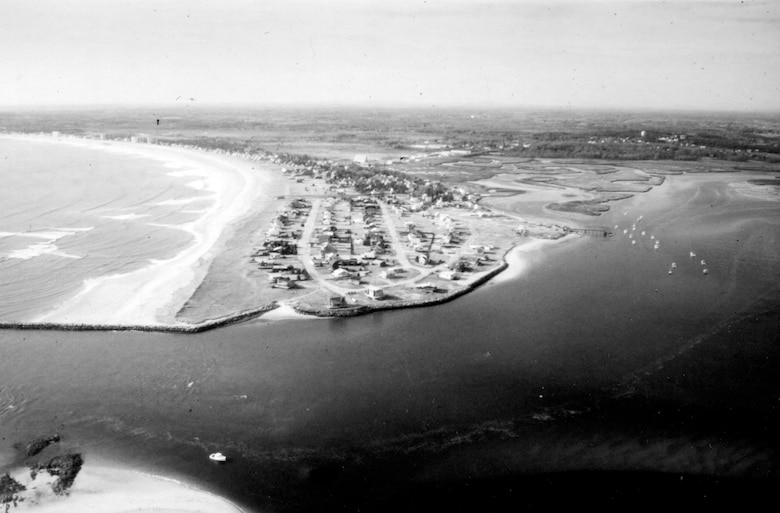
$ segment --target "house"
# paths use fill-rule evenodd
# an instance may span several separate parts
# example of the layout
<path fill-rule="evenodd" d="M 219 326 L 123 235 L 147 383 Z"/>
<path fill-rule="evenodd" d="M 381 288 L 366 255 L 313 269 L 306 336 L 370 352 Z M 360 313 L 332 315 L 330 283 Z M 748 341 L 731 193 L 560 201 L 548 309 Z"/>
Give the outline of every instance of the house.
<path fill-rule="evenodd" d="M 469 263 L 463 260 L 459 260 L 449 265 L 450 270 L 457 272 L 462 272 L 469 271 L 470 269 Z"/>
<path fill-rule="evenodd" d="M 423 282 L 425 283 L 421 283 L 415 284 L 415 288 L 416 288 L 425 292 L 435 292 L 437 291 L 437 287 L 433 284 L 429 282 Z"/>
<path fill-rule="evenodd" d="M 380 272 L 380 277 L 384 279 L 392 279 L 396 277 L 397 275 L 396 273 L 397 269 L 388 269 Z"/>
<path fill-rule="evenodd" d="M 336 295 L 329 298 L 328 308 L 333 309 L 338 308 L 342 308 L 347 306 L 344 296 Z"/>
<path fill-rule="evenodd" d="M 331 273 L 332 276 L 337 279 L 342 279 L 350 276 L 352 274 L 347 270 L 342 268 L 338 268 Z"/>
<path fill-rule="evenodd" d="M 382 289 L 377 287 L 368 287 L 365 292 L 367 297 L 371 299 L 378 300 L 384 298 L 384 293 Z"/>
<path fill-rule="evenodd" d="M 285 276 L 275 277 L 273 283 L 273 287 L 287 289 L 294 288 L 294 284 L 290 277 Z"/>
<path fill-rule="evenodd" d="M 428 264 L 430 259 L 429 258 L 427 254 L 420 254 L 415 258 L 416 262 L 422 265 L 426 265 Z"/>
<path fill-rule="evenodd" d="M 455 280 L 459 279 L 459 276 L 457 272 L 450 270 L 448 271 L 444 271 L 439 274 L 440 277 L 444 279 L 451 280 Z"/>

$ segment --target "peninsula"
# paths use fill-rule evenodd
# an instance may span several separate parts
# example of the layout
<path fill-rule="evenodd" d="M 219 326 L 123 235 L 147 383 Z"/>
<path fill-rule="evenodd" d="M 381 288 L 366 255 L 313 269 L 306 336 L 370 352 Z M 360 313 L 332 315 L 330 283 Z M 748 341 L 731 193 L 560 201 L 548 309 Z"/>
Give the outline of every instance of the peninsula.
<path fill-rule="evenodd" d="M 262 315 L 270 319 L 305 315 L 325 317 L 357 315 L 378 310 L 430 305 L 454 299 L 499 274 L 512 261 L 516 263 L 552 244 L 582 236 L 610 237 L 611 231 L 599 217 L 622 201 L 663 185 L 669 175 L 740 170 L 773 171 L 777 149 L 743 133 L 739 141 L 695 135 L 696 122 L 683 126 L 688 135 L 668 132 L 662 127 L 609 135 L 594 131 L 513 133 L 508 130 L 481 132 L 479 119 L 462 120 L 447 114 L 428 127 L 413 126 L 403 138 L 389 131 L 375 141 L 365 126 L 341 126 L 324 140 L 304 141 L 307 133 L 324 133 L 318 122 L 290 117 L 277 121 L 273 132 L 251 130 L 244 136 L 232 117 L 207 120 L 214 133 L 203 133 L 181 120 L 154 133 L 105 129 L 109 120 L 91 119 L 89 127 L 59 126 L 47 132 L 8 131 L 4 139 L 78 147 L 123 158 L 147 159 L 163 165 L 170 175 L 192 177 L 191 186 L 212 200 L 194 221 L 168 226 L 187 233 L 191 240 L 172 258 L 153 261 L 131 272 L 90 278 L 64 302 L 32 319 L 0 319 L 6 328 L 162 330 L 187 332 L 200 331 Z M 775 181 L 744 182 L 743 189 L 755 195 L 775 186 Z M 465 123 L 473 130 L 470 139 L 450 127 Z M 617 149 L 640 160 L 608 160 Z M 130 214 L 111 217 L 132 223 L 141 217 Z M 371 119 L 369 125 L 382 127 L 382 119 Z M 758 148 L 743 151 L 747 143 Z"/>

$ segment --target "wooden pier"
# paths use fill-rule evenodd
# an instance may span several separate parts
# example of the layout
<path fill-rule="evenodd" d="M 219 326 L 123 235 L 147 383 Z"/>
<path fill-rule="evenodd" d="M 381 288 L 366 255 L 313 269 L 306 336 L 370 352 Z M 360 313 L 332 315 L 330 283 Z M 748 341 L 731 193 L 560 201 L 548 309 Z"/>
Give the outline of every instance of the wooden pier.
<path fill-rule="evenodd" d="M 604 227 L 582 228 L 575 228 L 565 227 L 564 230 L 568 233 L 574 233 L 582 235 L 602 237 L 608 237 L 613 235 L 612 231 L 608 228 Z"/>

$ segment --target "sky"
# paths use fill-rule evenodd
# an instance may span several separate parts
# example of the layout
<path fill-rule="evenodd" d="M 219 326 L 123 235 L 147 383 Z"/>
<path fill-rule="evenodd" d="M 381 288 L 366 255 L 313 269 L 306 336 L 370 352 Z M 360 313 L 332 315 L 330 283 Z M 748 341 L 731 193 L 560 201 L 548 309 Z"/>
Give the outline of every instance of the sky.
<path fill-rule="evenodd" d="M 98 104 L 212 104 L 406 106 L 503 106 L 780 112 L 780 1 L 774 0 L 391 0 L 0 0 L 0 106 Z"/>

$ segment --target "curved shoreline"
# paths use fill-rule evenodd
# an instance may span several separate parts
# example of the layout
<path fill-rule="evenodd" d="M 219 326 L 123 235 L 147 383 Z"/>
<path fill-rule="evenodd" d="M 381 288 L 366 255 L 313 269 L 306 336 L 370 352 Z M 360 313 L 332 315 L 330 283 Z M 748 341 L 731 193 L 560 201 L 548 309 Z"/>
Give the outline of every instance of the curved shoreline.
<path fill-rule="evenodd" d="M 523 245 L 517 246 L 513 244 L 502 256 L 502 263 L 495 268 L 471 282 L 459 288 L 437 297 L 419 301 L 402 301 L 391 303 L 371 305 L 365 305 L 335 309 L 326 309 L 306 308 L 294 303 L 292 307 L 297 313 L 319 317 L 351 317 L 369 314 L 374 312 L 410 308 L 434 306 L 452 301 L 476 289 L 492 279 L 510 267 L 507 257 L 513 252 L 523 249 Z M 566 237 L 548 240 L 552 243 L 573 239 Z M 545 239 L 536 239 L 541 241 Z"/>
<path fill-rule="evenodd" d="M 151 260 L 149 264 L 136 270 L 88 278 L 82 283 L 81 288 L 59 304 L 34 318 L 8 324 L 52 325 L 57 326 L 96 325 L 136 329 L 140 326 L 176 325 L 175 314 L 201 281 L 229 231 L 230 223 L 247 215 L 258 197 L 262 194 L 273 176 L 255 172 L 256 162 L 239 162 L 187 148 L 146 145 L 112 141 L 108 143 L 74 137 L 53 138 L 46 136 L 1 134 L 4 139 L 77 147 L 89 151 L 106 151 L 124 159 L 128 155 L 160 163 L 160 173 L 199 177 L 203 186 L 213 197 L 210 206 L 196 220 L 172 227 L 187 231 L 193 240 L 175 255 L 164 260 Z"/>
<path fill-rule="evenodd" d="M 29 470 L 25 467 L 15 467 L 10 473 L 29 488 L 20 492 L 14 509 L 21 511 L 39 511 L 43 513 L 84 510 L 117 513 L 132 511 L 183 513 L 195 513 L 203 511 L 226 513 L 249 513 L 247 509 L 225 497 L 176 478 L 136 469 L 123 465 L 119 466 L 112 462 L 100 462 L 96 464 L 84 464 L 66 495 L 58 495 L 42 483 L 38 484 L 29 478 Z"/>

